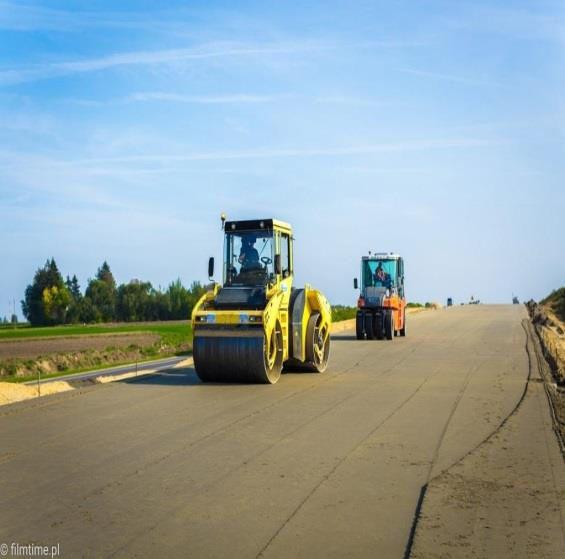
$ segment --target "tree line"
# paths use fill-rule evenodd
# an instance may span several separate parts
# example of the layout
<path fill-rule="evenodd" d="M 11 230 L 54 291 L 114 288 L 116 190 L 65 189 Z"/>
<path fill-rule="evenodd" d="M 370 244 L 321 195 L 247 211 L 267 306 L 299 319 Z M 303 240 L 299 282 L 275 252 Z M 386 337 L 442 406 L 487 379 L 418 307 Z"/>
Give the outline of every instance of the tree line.
<path fill-rule="evenodd" d="M 125 322 L 188 319 L 194 306 L 206 289 L 199 283 L 194 281 L 189 288 L 184 287 L 179 279 L 169 284 L 166 290 L 155 289 L 150 282 L 132 280 L 128 283 L 117 285 L 109 265 L 106 261 L 101 265 L 93 279 L 89 279 L 86 289 L 82 292 L 76 275 L 64 279 L 52 257 L 45 265 L 37 270 L 31 284 L 26 288 L 22 308 L 23 314 L 32 326 L 45 326 L 78 323 L 89 323 L 121 321 Z"/>

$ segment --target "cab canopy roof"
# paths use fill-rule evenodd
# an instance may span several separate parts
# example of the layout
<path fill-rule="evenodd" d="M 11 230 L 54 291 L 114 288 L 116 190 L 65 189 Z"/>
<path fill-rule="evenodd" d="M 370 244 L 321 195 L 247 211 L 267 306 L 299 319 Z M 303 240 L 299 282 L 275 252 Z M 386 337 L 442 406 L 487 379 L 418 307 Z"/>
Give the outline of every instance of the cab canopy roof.
<path fill-rule="evenodd" d="M 376 260 L 397 260 L 401 258 L 400 254 L 396 254 L 391 252 L 392 253 L 375 253 L 368 256 L 363 256 L 362 259 L 363 260 L 371 261 Z"/>
<path fill-rule="evenodd" d="M 268 230 L 276 229 L 291 233 L 292 229 L 290 224 L 274 219 L 259 219 L 255 220 L 233 221 L 226 221 L 225 225 L 225 229 L 227 232 L 234 231 L 244 231 L 259 230 L 263 229 Z"/>

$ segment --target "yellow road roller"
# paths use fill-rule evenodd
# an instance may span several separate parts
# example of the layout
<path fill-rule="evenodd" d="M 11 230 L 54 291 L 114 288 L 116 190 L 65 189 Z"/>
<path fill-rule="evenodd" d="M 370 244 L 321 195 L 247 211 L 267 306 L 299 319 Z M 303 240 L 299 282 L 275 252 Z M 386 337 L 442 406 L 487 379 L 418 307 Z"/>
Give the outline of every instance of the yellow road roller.
<path fill-rule="evenodd" d="M 291 225 L 274 219 L 264 219 L 240 221 L 227 221 L 222 215 L 222 226 L 224 233 L 223 286 L 213 282 L 214 258 L 209 259 L 208 274 L 213 285 L 195 305 L 192 315 L 194 367 L 198 376 L 203 382 L 234 382 L 275 384 L 280 377 L 282 369 L 299 369 L 322 373 L 327 367 L 330 349 L 331 306 L 323 294 L 307 285 L 303 288 L 294 288 L 293 238 Z"/>

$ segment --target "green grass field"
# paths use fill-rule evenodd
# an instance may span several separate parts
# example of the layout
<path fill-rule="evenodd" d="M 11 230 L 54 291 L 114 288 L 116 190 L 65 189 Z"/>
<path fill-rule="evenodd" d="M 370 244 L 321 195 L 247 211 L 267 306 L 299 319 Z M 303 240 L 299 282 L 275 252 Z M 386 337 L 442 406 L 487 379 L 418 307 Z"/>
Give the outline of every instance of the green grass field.
<path fill-rule="evenodd" d="M 352 319 L 356 317 L 357 309 L 356 307 L 348 307 L 336 306 L 332 308 L 332 321 L 337 322 L 345 320 Z"/>
<path fill-rule="evenodd" d="M 15 328 L 0 328 L 0 340 L 51 337 L 106 334 L 112 334 L 146 332 L 159 334 L 165 342 L 175 345 L 192 337 L 192 329 L 189 322 L 174 322 L 119 324 L 99 325 L 77 325 L 46 327 L 38 327 L 22 326 Z"/>

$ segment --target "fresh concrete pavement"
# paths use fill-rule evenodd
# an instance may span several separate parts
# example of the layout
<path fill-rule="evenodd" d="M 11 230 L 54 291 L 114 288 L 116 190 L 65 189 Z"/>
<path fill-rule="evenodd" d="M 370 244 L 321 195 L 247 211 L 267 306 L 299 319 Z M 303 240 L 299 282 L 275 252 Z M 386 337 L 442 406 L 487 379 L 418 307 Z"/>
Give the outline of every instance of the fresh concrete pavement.
<path fill-rule="evenodd" d="M 84 388 L 68 393 L 4 407 L 0 412 L 0 543 L 59 545 L 63 557 L 402 557 L 410 553 L 417 557 L 565 556 L 563 513 L 565 482 L 563 463 L 543 396 L 530 381 L 523 306 L 464 306 L 410 316 L 408 336 L 390 341 L 357 341 L 349 331 L 334 335 L 330 368 L 325 374 L 286 373 L 276 386 L 238 385 L 201 385 L 191 368 L 179 368 L 128 381 Z M 511 543 L 518 533 L 524 545 Z"/>

